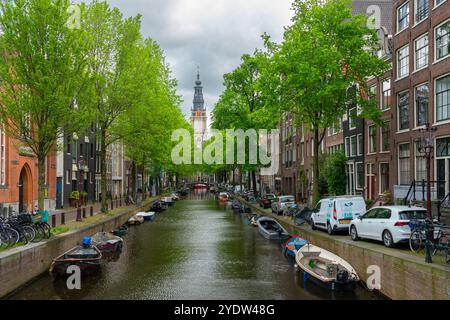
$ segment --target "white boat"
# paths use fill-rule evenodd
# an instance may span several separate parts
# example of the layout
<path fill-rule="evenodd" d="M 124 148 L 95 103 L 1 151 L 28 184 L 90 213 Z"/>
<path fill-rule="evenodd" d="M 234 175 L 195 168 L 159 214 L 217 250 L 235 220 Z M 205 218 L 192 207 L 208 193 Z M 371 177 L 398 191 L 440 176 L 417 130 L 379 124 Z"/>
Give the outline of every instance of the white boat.
<path fill-rule="evenodd" d="M 326 250 L 311 244 L 307 244 L 299 249 L 295 257 L 296 263 L 306 275 L 304 275 L 304 279 L 310 279 L 320 285 L 334 291 L 349 291 L 354 290 L 359 279 L 356 271 L 348 262 L 336 255 Z"/>
<path fill-rule="evenodd" d="M 169 206 L 170 206 L 174 205 L 175 201 L 171 198 L 173 197 L 162 197 L 161 200 L 163 202 Z"/>
<path fill-rule="evenodd" d="M 272 240 L 282 239 L 286 239 L 290 237 L 289 233 L 274 219 L 269 217 L 263 216 L 256 220 L 256 221 L 259 231 L 260 234 L 267 239 Z"/>
<path fill-rule="evenodd" d="M 132 225 L 136 225 L 141 224 L 144 222 L 144 218 L 145 217 L 136 215 L 132 217 L 128 220 L 128 224 Z"/>
<path fill-rule="evenodd" d="M 153 221 L 155 218 L 155 212 L 140 212 L 136 214 L 136 216 L 140 216 L 144 218 L 145 221 Z"/>

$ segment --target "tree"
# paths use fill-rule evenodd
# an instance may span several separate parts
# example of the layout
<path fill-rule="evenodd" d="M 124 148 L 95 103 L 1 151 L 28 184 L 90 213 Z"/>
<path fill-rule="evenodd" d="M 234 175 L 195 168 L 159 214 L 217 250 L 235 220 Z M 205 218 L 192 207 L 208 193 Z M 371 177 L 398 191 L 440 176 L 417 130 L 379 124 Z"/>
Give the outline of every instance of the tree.
<path fill-rule="evenodd" d="M 345 168 L 346 168 L 347 158 L 343 152 L 337 152 L 337 153 L 326 156 L 323 162 L 323 166 L 321 172 L 321 178 L 326 182 L 327 188 L 327 193 L 331 195 L 335 195 L 337 196 L 346 194 L 346 190 L 347 178 Z"/>
<path fill-rule="evenodd" d="M 272 62 L 276 67 L 280 80 L 275 93 L 282 109 L 293 114 L 297 124 L 303 123 L 312 133 L 314 146 L 313 163 L 313 177 L 320 177 L 319 160 L 320 145 L 325 135 L 326 129 L 334 123 L 338 117 L 346 112 L 348 100 L 346 89 L 355 84 L 359 84 L 360 92 L 357 96 L 357 102 L 361 110 L 361 117 L 378 119 L 380 112 L 375 105 L 375 101 L 366 100 L 363 93 L 367 91 L 365 79 L 370 76 L 380 76 L 388 67 L 384 61 L 373 54 L 377 45 L 377 37 L 375 32 L 367 27 L 367 17 L 363 15 L 352 15 L 350 0 L 331 0 L 327 1 L 307 0 L 296 0 L 293 5 L 295 13 L 292 25 L 285 30 L 283 43 L 279 45 L 266 41 L 266 46 L 274 52 Z M 318 179 L 313 180 L 313 202 L 319 201 L 319 186 Z"/>
<path fill-rule="evenodd" d="M 102 211 L 106 212 L 108 208 L 106 196 L 106 151 L 108 146 L 122 138 L 115 134 L 113 128 L 117 123 L 118 118 L 125 114 L 138 105 L 142 104 L 146 97 L 146 73 L 142 71 L 146 64 L 141 64 L 138 48 L 142 41 L 140 30 L 140 16 L 124 19 L 120 11 L 116 8 L 111 9 L 107 3 L 95 0 L 88 7 L 86 16 L 83 22 L 83 27 L 91 38 L 89 49 L 89 69 L 93 82 L 93 96 L 91 101 L 92 113 L 98 125 L 98 139 L 100 143 L 100 152 Z"/>
<path fill-rule="evenodd" d="M 70 4 L 68 0 L 7 0 L 0 3 L 0 27 L 2 31 L 0 38 L 0 88 L 0 119 L 7 133 L 19 141 L 21 146 L 27 147 L 37 159 L 38 165 L 38 210 L 44 210 L 45 184 L 45 160 L 48 154 L 55 151 L 57 138 L 68 132 L 72 133 L 79 130 L 85 125 L 86 113 L 85 102 L 89 93 L 86 55 L 87 33 L 82 29 L 71 28 L 67 24 L 70 18 L 67 10 Z M 81 5 L 81 14 L 85 8 Z"/>

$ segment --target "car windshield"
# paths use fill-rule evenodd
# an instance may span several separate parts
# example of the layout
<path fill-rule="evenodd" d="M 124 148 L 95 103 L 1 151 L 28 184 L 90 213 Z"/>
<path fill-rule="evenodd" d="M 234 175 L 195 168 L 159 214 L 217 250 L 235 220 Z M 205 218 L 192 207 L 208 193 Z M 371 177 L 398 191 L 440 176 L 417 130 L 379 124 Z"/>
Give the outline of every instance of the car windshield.
<path fill-rule="evenodd" d="M 404 220 L 421 219 L 426 219 L 427 217 L 427 211 L 423 210 L 409 210 L 407 211 L 403 211 L 399 213 L 399 215 L 400 219 Z"/>
<path fill-rule="evenodd" d="M 290 202 L 294 202 L 294 198 L 292 197 L 284 197 L 279 200 L 283 203 Z"/>

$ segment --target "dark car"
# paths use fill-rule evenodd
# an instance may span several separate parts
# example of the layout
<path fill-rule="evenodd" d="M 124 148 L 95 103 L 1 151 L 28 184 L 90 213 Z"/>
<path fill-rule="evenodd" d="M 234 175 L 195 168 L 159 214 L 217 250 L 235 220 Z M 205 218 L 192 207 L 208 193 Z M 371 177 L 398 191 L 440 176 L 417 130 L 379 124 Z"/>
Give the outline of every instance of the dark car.
<path fill-rule="evenodd" d="M 271 206 L 272 201 L 276 199 L 276 196 L 273 194 L 267 194 L 259 200 L 259 203 L 260 207 L 266 208 L 270 208 Z"/>

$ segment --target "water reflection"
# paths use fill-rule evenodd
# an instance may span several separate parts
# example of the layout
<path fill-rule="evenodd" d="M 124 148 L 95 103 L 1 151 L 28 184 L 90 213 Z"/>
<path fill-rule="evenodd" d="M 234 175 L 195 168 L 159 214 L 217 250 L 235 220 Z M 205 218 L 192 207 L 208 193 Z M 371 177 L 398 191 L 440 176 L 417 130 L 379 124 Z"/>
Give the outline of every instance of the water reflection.
<path fill-rule="evenodd" d="M 124 238 L 124 247 L 119 258 L 104 265 L 100 274 L 82 283 L 82 291 L 67 290 L 64 282 L 56 281 L 46 274 L 39 278 L 27 287 L 9 298 L 15 299 L 333 299 L 372 299 L 377 297 L 359 287 L 356 293 L 334 294 L 309 282 L 304 283 L 302 278 L 295 270 L 292 263 L 283 257 L 281 243 L 266 240 L 259 235 L 257 229 L 249 225 L 247 218 L 224 209 L 206 190 L 195 190 L 187 200 L 180 201 L 166 211 L 158 214 L 154 222 L 147 222 L 140 226 L 132 227 Z"/>

